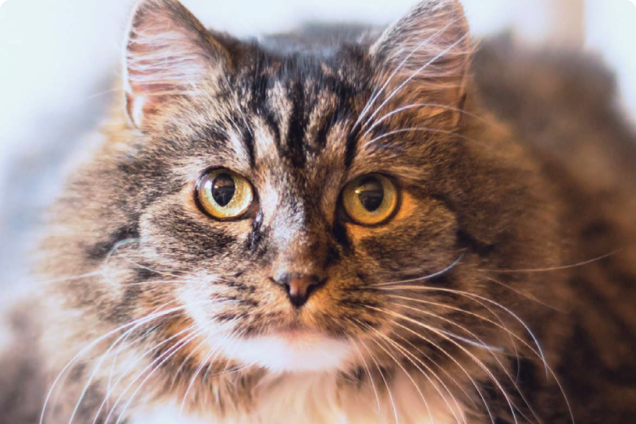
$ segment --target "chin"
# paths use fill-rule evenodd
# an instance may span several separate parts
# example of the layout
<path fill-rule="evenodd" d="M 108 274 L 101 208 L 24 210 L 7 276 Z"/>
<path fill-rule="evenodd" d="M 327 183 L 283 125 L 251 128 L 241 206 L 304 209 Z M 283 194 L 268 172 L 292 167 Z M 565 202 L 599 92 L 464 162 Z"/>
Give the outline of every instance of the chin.
<path fill-rule="evenodd" d="M 249 338 L 240 338 L 220 340 L 216 339 L 212 342 L 221 348 L 227 357 L 237 360 L 248 366 L 260 366 L 273 372 L 290 373 L 325 372 L 344 370 L 353 360 L 355 349 L 351 343 L 323 335 L 299 331 L 260 336 Z"/>

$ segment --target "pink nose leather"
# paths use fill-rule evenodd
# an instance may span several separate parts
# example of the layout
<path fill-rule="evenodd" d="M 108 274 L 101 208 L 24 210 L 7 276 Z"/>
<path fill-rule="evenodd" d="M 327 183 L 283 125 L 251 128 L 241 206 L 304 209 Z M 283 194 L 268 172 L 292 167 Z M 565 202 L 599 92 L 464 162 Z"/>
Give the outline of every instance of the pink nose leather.
<path fill-rule="evenodd" d="M 286 288 L 290 300 L 293 305 L 297 307 L 303 306 L 307 301 L 314 290 L 323 283 L 320 278 L 316 276 L 295 275 L 285 274 L 275 281 Z"/>

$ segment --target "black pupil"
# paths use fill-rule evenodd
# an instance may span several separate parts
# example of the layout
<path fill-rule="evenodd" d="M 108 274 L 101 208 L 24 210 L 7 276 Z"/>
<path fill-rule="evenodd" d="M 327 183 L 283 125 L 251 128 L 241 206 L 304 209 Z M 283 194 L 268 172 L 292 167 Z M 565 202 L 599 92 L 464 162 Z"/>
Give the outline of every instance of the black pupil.
<path fill-rule="evenodd" d="M 230 175 L 226 174 L 219 174 L 214 180 L 212 186 L 212 195 L 217 204 L 222 207 L 226 207 L 231 201 L 235 195 L 236 189 L 234 181 Z"/>
<path fill-rule="evenodd" d="M 365 209 L 370 212 L 374 212 L 382 205 L 384 198 L 384 192 L 382 184 L 376 178 L 371 178 L 362 182 L 356 191 L 358 194 L 360 202 Z"/>

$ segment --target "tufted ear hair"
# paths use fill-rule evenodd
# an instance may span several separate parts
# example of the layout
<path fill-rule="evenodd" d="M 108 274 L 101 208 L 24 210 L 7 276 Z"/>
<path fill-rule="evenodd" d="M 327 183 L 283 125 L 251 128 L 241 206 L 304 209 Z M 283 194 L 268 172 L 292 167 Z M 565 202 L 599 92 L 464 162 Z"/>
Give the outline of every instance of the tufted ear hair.
<path fill-rule="evenodd" d="M 376 106 L 382 105 L 392 102 L 402 105 L 414 103 L 432 103 L 454 108 L 461 107 L 465 96 L 465 88 L 472 49 L 468 23 L 461 4 L 456 0 L 424 0 L 411 10 L 408 14 L 386 30 L 370 51 L 376 70 L 375 81 L 376 87 L 384 87 L 376 96 Z M 459 113 L 452 115 L 453 121 L 459 120 Z"/>
<path fill-rule="evenodd" d="M 148 122 L 172 101 L 180 97 L 194 95 L 205 85 L 213 83 L 225 70 L 230 64 L 229 53 L 184 6 L 176 0 L 141 0 L 136 6 L 132 15 L 127 34 L 124 64 L 124 84 L 127 114 L 134 125 L 139 128 L 144 128 Z"/>

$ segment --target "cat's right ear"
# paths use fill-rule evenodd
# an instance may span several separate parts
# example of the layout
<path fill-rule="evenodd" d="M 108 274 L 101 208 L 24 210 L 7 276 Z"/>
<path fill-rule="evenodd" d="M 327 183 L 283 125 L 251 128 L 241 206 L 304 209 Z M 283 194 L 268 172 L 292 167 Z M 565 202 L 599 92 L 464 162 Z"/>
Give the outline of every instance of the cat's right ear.
<path fill-rule="evenodd" d="M 132 124 L 141 129 L 148 127 L 153 119 L 187 96 L 192 96 L 216 83 L 219 77 L 230 65 L 230 57 L 227 51 L 183 5 L 176 0 L 141 0 L 134 9 L 127 33 L 124 63 L 124 88 L 127 114 Z"/>

